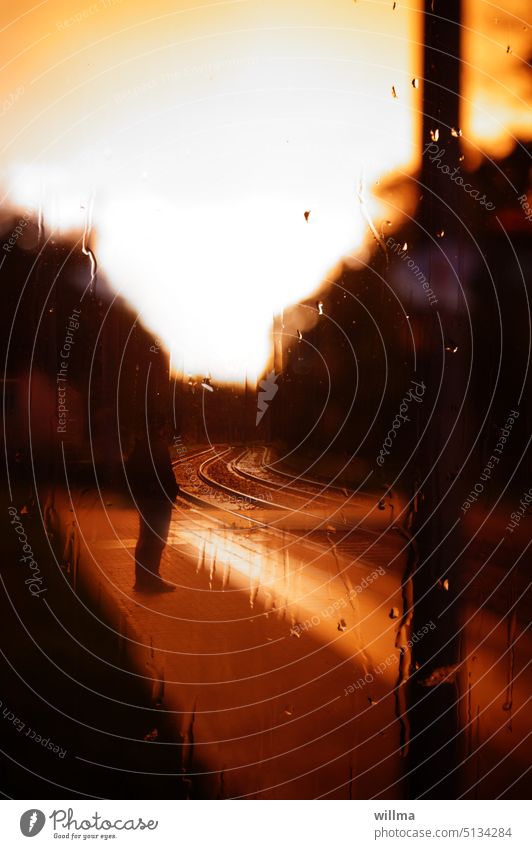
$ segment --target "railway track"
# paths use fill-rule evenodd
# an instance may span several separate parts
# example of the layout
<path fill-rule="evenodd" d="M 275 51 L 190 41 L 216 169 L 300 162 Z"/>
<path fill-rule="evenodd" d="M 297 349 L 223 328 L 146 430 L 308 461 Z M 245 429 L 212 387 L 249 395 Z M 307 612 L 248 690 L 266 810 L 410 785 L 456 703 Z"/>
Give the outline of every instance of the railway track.
<path fill-rule="evenodd" d="M 388 560 L 395 545 L 390 546 L 389 535 L 392 526 L 379 511 L 380 525 L 367 527 L 366 517 L 374 515 L 377 505 L 375 496 L 359 496 L 356 502 L 350 497 L 350 505 L 355 514 L 350 522 L 345 514 L 346 501 L 338 499 L 337 493 L 329 500 L 324 494 L 319 502 L 314 503 L 319 512 L 311 512 L 304 509 L 309 503 L 308 494 L 283 487 L 283 492 L 292 503 L 278 499 L 279 487 L 253 475 L 240 475 L 241 468 L 237 464 L 248 449 L 232 456 L 237 449 L 230 447 L 220 449 L 213 447 L 186 457 L 194 465 L 196 480 L 189 488 L 178 479 L 181 487 L 180 501 L 193 505 L 201 519 L 208 517 L 218 525 L 228 525 L 232 530 L 261 529 L 282 540 L 283 547 L 302 544 L 314 552 L 338 551 L 352 563 L 365 561 L 369 564 L 379 559 L 385 552 Z M 294 529 L 298 522 L 303 526 Z"/>
<path fill-rule="evenodd" d="M 213 457 L 208 457 L 200 463 L 196 470 L 197 478 L 208 489 L 203 491 L 203 495 L 208 496 L 203 500 L 210 504 L 214 503 L 226 509 L 221 493 L 227 499 L 235 501 L 239 508 L 247 510 L 254 508 L 282 511 L 286 515 L 297 516 L 308 522 L 315 522 L 320 529 L 336 532 L 336 527 L 331 524 L 332 519 L 345 528 L 348 524 L 345 516 L 340 515 L 345 505 L 337 500 L 334 504 L 322 496 L 318 502 L 315 495 L 312 499 L 298 491 L 284 492 L 285 498 L 279 498 L 279 491 L 263 480 L 242 475 L 235 467 L 232 455 L 235 449 L 229 448 Z M 277 517 L 272 517 L 268 525 L 277 524 Z M 307 509 L 309 506 L 319 508 L 317 512 Z"/>

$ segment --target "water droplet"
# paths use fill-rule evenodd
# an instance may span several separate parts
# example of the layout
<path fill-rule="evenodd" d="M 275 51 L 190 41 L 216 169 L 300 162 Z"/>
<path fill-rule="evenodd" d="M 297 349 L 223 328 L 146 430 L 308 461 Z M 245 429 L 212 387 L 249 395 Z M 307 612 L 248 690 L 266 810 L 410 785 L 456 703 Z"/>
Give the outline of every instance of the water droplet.
<path fill-rule="evenodd" d="M 303 339 L 301 331 L 298 328 L 297 333 L 299 342 L 300 341 Z"/>
<path fill-rule="evenodd" d="M 450 339 L 446 341 L 445 350 L 446 352 L 455 353 L 458 351 L 458 347 L 454 342 L 454 341 Z"/>
<path fill-rule="evenodd" d="M 436 232 L 436 237 L 439 238 L 443 238 L 445 234 L 445 232 L 443 228 Z"/>
<path fill-rule="evenodd" d="M 419 87 L 419 79 L 417 78 L 413 78 L 412 80 L 412 84 L 413 88 L 418 89 Z"/>
<path fill-rule="evenodd" d="M 398 99 L 398 96 L 396 92 L 395 86 L 392 85 L 392 90 L 391 88 L 392 93 L 392 97 L 395 99 Z"/>
<path fill-rule="evenodd" d="M 156 740 L 158 737 L 158 729 L 154 728 L 144 736 L 144 741 L 150 742 Z"/>
<path fill-rule="evenodd" d="M 318 301 L 317 306 L 319 315 L 323 315 L 323 303 L 322 301 Z"/>
<path fill-rule="evenodd" d="M 408 246 L 407 242 L 404 242 L 402 249 L 402 251 L 407 251 L 408 247 Z"/>
<path fill-rule="evenodd" d="M 508 45 L 506 51 L 507 54 L 510 54 L 511 53 L 511 49 L 510 45 Z"/>
<path fill-rule="evenodd" d="M 451 130 L 451 136 L 457 138 L 462 137 L 462 133 L 461 129 L 457 129 L 453 127 Z"/>
<path fill-rule="evenodd" d="M 304 217 L 307 222 L 308 222 L 311 210 L 308 210 L 304 212 Z"/>
<path fill-rule="evenodd" d="M 345 621 L 342 617 L 342 619 L 340 619 L 337 625 L 337 630 L 341 632 L 343 632 L 347 630 L 347 626 Z"/>
<path fill-rule="evenodd" d="M 399 617 L 399 609 L 396 607 L 392 607 L 389 613 L 389 618 L 391 619 L 395 619 Z"/>
<path fill-rule="evenodd" d="M 439 141 L 439 129 L 437 128 L 435 129 L 431 129 L 430 132 L 431 140 L 435 142 Z"/>
<path fill-rule="evenodd" d="M 93 252 L 88 245 L 90 239 L 92 228 L 92 215 L 94 198 L 91 196 L 88 206 L 84 229 L 81 248 L 83 255 L 88 256 L 90 263 L 90 271 L 89 292 L 94 295 L 94 288 L 96 279 L 97 269 L 98 268 L 95 256 Z"/>
<path fill-rule="evenodd" d="M 364 216 L 373 236 L 382 250 L 385 256 L 387 267 L 389 263 L 388 253 L 383 235 L 378 233 L 376 228 L 372 220 L 365 202 L 364 193 L 364 180 L 362 174 L 358 181 L 357 196 L 360 206 L 363 217 Z"/>

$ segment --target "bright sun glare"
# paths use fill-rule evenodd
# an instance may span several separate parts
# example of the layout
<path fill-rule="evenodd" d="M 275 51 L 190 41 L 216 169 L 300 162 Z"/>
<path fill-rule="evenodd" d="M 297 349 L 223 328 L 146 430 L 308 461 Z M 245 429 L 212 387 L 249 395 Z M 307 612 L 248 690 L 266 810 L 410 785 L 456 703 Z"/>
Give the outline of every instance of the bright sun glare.
<path fill-rule="evenodd" d="M 93 209 L 91 246 L 110 285 L 128 299 L 149 329 L 169 348 L 174 369 L 231 381 L 259 375 L 268 362 L 273 314 L 317 291 L 341 257 L 361 250 L 367 230 L 357 199 L 357 184 L 364 177 L 368 208 L 374 217 L 383 214 L 370 189 L 380 176 L 411 164 L 414 149 L 412 76 L 415 71 L 408 39 L 411 16 L 406 10 L 392 17 L 389 9 L 354 12 L 343 4 L 316 0 L 307 6 L 303 23 L 299 4 L 273 4 L 263 30 L 259 3 L 234 5 L 212 33 L 212 15 L 179 17 L 173 35 L 182 31 L 182 41 L 144 53 L 154 33 L 136 28 L 127 43 L 115 38 L 114 66 L 97 45 L 90 54 L 96 77 L 80 96 L 60 68 L 46 72 L 43 82 L 62 103 L 42 127 L 38 149 L 22 145 L 6 170 L 10 197 L 18 205 L 41 210 L 48 229 L 81 232 L 90 203 Z M 105 23 L 93 18 L 83 28 L 110 25 L 112 9 Z M 71 26 L 71 45 L 79 33 Z"/>

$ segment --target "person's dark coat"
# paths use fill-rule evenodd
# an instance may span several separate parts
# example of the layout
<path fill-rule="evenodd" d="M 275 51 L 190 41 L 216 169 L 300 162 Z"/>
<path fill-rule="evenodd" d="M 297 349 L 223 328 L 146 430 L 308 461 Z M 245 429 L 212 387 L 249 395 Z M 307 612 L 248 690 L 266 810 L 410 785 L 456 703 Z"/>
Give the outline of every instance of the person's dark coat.
<path fill-rule="evenodd" d="M 150 440 L 146 437 L 137 439 L 133 450 L 126 467 L 126 472 L 130 490 L 135 501 L 160 501 L 173 502 L 179 491 L 172 468 L 168 446 L 162 437 L 156 436 Z"/>

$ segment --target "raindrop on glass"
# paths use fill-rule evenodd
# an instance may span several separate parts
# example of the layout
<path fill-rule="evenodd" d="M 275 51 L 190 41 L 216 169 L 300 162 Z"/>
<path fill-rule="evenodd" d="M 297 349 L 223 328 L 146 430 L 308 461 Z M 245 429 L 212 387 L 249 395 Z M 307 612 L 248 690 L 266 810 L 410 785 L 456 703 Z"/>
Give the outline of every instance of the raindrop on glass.
<path fill-rule="evenodd" d="M 144 736 L 144 740 L 147 742 L 151 742 L 157 739 L 158 737 L 158 729 L 154 728 Z"/>

